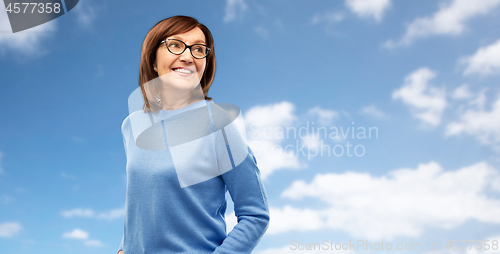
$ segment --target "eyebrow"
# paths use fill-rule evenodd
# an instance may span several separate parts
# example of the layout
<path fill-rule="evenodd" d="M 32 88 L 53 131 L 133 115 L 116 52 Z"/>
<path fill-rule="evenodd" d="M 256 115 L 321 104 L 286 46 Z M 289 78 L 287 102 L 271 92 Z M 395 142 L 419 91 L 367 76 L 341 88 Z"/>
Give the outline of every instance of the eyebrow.
<path fill-rule="evenodd" d="M 194 44 L 203 43 L 201 44 L 206 44 L 204 40 L 199 39 L 195 41 Z M 183 41 L 184 40 L 180 37 L 175 35 L 170 38 L 174 39 L 178 39 Z"/>

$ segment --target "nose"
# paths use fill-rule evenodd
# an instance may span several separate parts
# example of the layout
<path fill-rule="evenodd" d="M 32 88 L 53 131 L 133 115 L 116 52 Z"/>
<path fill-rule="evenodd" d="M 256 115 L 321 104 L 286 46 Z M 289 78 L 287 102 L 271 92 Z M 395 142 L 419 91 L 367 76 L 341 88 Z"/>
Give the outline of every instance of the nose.
<path fill-rule="evenodd" d="M 193 61 L 193 58 L 191 54 L 191 49 L 187 48 L 186 48 L 184 52 L 180 55 L 179 60 L 183 62 L 190 63 L 194 62 Z"/>

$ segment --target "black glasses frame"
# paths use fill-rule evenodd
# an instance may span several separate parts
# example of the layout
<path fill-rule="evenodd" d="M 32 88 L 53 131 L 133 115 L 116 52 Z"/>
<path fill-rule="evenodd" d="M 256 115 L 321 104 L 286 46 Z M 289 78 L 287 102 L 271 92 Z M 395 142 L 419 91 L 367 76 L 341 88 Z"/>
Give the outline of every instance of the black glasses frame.
<path fill-rule="evenodd" d="M 188 45 L 182 41 L 177 39 L 166 39 L 160 42 L 160 44 L 161 44 L 165 43 L 166 47 L 170 53 L 174 54 L 175 55 L 179 55 L 183 54 L 186 49 L 190 49 L 190 52 L 193 57 L 197 59 L 201 59 L 206 58 L 209 54 L 211 50 L 207 45 L 201 44 L 196 44 Z M 167 41 L 169 41 L 170 40 L 177 41 L 182 43 L 185 45 L 184 50 L 180 53 L 174 53 L 169 49 Z M 191 48 L 196 45 L 200 45 L 206 47 L 207 51 L 204 57 L 199 58 L 199 57 L 194 56 L 194 55 L 191 49 Z"/>

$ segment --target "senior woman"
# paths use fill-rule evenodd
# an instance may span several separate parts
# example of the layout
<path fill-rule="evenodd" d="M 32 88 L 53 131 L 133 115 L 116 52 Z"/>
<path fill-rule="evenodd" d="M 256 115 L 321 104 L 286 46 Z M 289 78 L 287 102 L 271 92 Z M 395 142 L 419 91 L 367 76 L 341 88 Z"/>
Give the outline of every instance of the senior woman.
<path fill-rule="evenodd" d="M 147 33 L 142 46 L 139 79 L 142 109 L 131 113 L 122 123 L 122 132 L 126 155 L 127 186 L 123 237 L 117 253 L 131 254 L 148 253 L 182 253 L 186 254 L 221 253 L 251 253 L 267 229 L 269 221 L 269 211 L 266 192 L 262 183 L 256 159 L 251 149 L 243 142 L 238 143 L 241 149 L 229 146 L 239 140 L 234 129 L 236 117 L 223 110 L 207 94 L 215 75 L 215 55 L 213 38 L 209 29 L 190 16 L 173 16 L 159 22 Z M 228 190 L 233 201 L 238 223 L 227 235 L 225 218 L 226 204 L 225 194 Z M 144 127 L 138 119 L 144 119 L 148 126 Z M 201 132 L 205 132 L 203 139 L 195 136 Z M 158 134 L 146 136 L 146 132 Z M 238 153 L 244 156 L 238 161 Z M 225 163 L 222 154 L 226 156 Z"/>

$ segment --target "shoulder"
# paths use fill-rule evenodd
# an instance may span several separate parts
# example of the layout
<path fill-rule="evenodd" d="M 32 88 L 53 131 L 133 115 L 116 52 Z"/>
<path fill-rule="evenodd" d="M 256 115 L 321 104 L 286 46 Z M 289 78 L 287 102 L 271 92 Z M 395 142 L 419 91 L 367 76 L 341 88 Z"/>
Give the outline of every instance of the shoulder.
<path fill-rule="evenodd" d="M 126 132 L 126 131 L 130 129 L 130 115 L 127 115 L 127 116 L 122 122 L 121 128 L 122 134 Z"/>
<path fill-rule="evenodd" d="M 214 126 L 218 126 L 217 130 L 223 127 L 228 125 L 236 119 L 240 113 L 240 110 L 238 106 L 233 104 L 227 103 L 216 103 L 212 102 L 211 104 L 210 102 L 210 108 L 214 125 Z"/>

